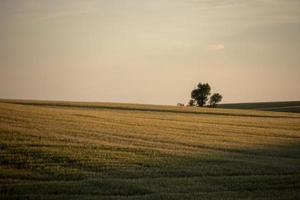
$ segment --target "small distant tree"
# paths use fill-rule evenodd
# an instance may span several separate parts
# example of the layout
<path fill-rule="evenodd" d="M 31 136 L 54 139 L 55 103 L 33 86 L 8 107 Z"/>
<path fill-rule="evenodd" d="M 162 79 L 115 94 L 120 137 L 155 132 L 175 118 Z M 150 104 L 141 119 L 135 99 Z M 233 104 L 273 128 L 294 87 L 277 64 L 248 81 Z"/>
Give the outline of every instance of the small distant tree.
<path fill-rule="evenodd" d="M 188 104 L 188 106 L 195 106 L 195 100 L 191 99 Z"/>
<path fill-rule="evenodd" d="M 223 97 L 218 93 L 214 93 L 210 98 L 209 103 L 211 107 L 216 107 L 219 102 L 221 102 Z"/>
<path fill-rule="evenodd" d="M 201 107 L 205 105 L 208 99 L 208 97 L 210 94 L 211 87 L 210 86 L 208 83 L 200 83 L 196 86 L 198 87 L 192 91 L 191 94 L 191 98 L 195 100 L 196 103 L 197 101 L 197 105 Z"/>

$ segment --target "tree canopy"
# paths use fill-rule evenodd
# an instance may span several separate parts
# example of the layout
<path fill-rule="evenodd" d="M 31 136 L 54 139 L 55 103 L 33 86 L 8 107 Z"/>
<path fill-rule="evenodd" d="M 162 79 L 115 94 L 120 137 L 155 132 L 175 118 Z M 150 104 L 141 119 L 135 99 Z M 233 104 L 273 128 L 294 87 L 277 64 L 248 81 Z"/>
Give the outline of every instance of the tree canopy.
<path fill-rule="evenodd" d="M 217 103 L 221 102 L 222 98 L 223 98 L 222 95 L 221 95 L 218 93 L 214 93 L 210 98 L 209 103 L 211 107 L 216 107 Z"/>
<path fill-rule="evenodd" d="M 208 83 L 200 83 L 196 86 L 198 87 L 192 91 L 191 94 L 191 98 L 195 100 L 198 106 L 202 106 L 201 107 L 205 105 L 208 99 L 208 97 L 210 94 L 211 87 L 210 86 Z"/>
<path fill-rule="evenodd" d="M 200 82 L 197 86 L 197 88 L 191 91 L 191 99 L 189 103 L 190 106 L 196 105 L 202 107 L 207 103 L 209 95 L 210 95 L 211 88 L 209 84 L 207 83 L 202 83 Z M 210 97 L 209 101 L 209 105 L 212 107 L 216 107 L 217 103 L 221 102 L 221 101 L 223 97 L 219 93 L 215 93 Z"/>

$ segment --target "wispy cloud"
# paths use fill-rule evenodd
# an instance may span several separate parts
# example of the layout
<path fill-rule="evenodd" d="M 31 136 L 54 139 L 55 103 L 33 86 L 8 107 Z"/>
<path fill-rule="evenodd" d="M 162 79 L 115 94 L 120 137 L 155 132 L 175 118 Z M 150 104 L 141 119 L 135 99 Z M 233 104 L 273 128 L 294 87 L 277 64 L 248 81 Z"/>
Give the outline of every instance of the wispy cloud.
<path fill-rule="evenodd" d="M 204 5 L 210 7 L 223 7 L 234 6 L 239 5 L 244 3 L 246 1 L 240 0 L 225 0 L 227 1 L 221 0 L 186 0 L 186 2 L 191 3 L 199 4 L 200 5 Z"/>
<path fill-rule="evenodd" d="M 67 11 L 59 11 L 51 13 L 50 13 L 47 15 L 43 16 L 38 19 L 38 21 L 50 20 L 52 19 L 61 18 L 65 17 L 78 15 L 85 14 L 89 13 L 89 10 L 71 10 Z"/>
<path fill-rule="evenodd" d="M 24 19 L 34 23 L 39 22 L 58 19 L 67 17 L 71 17 L 79 15 L 87 14 L 93 11 L 95 6 L 94 2 L 90 1 L 73 0 L 71 1 L 61 1 L 57 0 L 49 1 L 39 1 L 29 0 L 25 2 L 22 1 L 17 3 L 16 2 L 8 3 L 4 3 L 0 0 L 0 14 L 3 10 L 6 12 L 5 15 L 11 17 L 21 17 Z M 4 7 L 5 9 L 1 8 Z"/>
<path fill-rule="evenodd" d="M 210 51 L 214 51 L 223 50 L 225 48 L 224 45 L 220 44 L 211 44 L 213 45 L 209 45 L 207 49 Z"/>

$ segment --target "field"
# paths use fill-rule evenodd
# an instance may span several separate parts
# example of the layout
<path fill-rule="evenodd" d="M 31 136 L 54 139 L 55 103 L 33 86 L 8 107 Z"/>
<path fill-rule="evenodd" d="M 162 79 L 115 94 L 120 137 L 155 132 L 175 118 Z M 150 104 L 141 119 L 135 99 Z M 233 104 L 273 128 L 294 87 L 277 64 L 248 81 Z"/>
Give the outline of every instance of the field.
<path fill-rule="evenodd" d="M 269 102 L 249 103 L 238 103 L 224 104 L 220 104 L 219 107 L 221 108 L 240 109 L 248 109 L 263 110 L 268 111 L 285 112 L 289 112 L 300 113 L 300 101 L 289 101 L 285 102 Z"/>
<path fill-rule="evenodd" d="M 292 113 L 230 109 L 196 108 L 130 104 L 64 102 L 0 100 L 0 199 L 105 199 L 176 199 L 180 200 L 189 199 L 300 199 L 300 113 Z"/>

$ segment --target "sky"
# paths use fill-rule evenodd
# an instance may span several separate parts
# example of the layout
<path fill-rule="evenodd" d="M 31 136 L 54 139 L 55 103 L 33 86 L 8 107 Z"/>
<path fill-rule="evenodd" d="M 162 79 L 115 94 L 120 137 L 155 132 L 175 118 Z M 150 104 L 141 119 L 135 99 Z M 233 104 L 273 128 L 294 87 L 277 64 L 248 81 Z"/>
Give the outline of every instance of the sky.
<path fill-rule="evenodd" d="M 300 100 L 300 0 L 294 0 L 126 0 L 47 0 L 0 0 L 0 98 L 114 102 L 119 102 L 174 105 L 179 102 L 187 104 L 191 92 L 199 82 L 211 84 L 213 94 L 217 92 L 223 94 L 223 103 Z"/>

